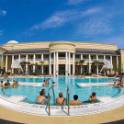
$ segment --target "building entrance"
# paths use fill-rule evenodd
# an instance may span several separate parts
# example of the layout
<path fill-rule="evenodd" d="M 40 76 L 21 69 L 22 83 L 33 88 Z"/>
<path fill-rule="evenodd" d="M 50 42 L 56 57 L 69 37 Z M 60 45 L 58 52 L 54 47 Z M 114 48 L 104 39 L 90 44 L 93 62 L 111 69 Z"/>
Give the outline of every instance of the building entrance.
<path fill-rule="evenodd" d="M 65 75 L 65 64 L 60 64 L 59 67 L 59 75 Z"/>

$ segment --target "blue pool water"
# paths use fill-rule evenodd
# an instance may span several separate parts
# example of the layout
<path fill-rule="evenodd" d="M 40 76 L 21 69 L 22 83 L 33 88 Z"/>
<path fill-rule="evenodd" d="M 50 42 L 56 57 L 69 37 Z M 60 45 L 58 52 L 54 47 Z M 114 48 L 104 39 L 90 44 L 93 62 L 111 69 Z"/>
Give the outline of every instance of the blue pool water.
<path fill-rule="evenodd" d="M 74 94 L 76 94 L 78 95 L 80 100 L 83 101 L 89 100 L 88 99 L 92 92 L 96 92 L 97 96 L 105 96 L 116 97 L 122 94 L 123 93 L 121 89 L 117 88 L 115 88 L 112 86 L 99 86 L 85 87 L 81 88 L 77 86 L 77 83 L 105 83 L 112 82 L 114 78 L 89 78 L 71 77 L 70 78 L 64 77 L 59 77 L 57 78 L 49 78 L 49 81 L 50 85 L 49 87 L 45 87 L 46 91 L 46 95 L 48 94 L 48 90 L 52 83 L 54 81 L 56 82 L 56 86 L 54 88 L 55 93 L 55 97 L 57 97 L 59 92 L 63 92 L 65 98 L 66 96 L 67 86 L 69 87 L 70 99 L 72 99 Z M 16 95 L 26 96 L 26 102 L 33 103 L 35 103 L 36 99 L 36 98 L 39 94 L 39 91 L 43 88 L 42 85 L 38 87 L 32 86 L 20 86 L 16 88 L 12 88 L 4 89 L 4 91 L 5 95 L 9 96 Z M 19 82 L 41 83 L 41 85 L 44 79 L 45 78 L 14 78 Z M 53 91 L 50 91 L 51 97 L 51 103 L 54 104 L 54 98 L 52 92 Z M 0 89 L 0 94 L 4 93 L 1 90 Z M 48 79 L 46 76 L 45 79 Z M 10 80 L 12 80 L 11 78 Z"/>

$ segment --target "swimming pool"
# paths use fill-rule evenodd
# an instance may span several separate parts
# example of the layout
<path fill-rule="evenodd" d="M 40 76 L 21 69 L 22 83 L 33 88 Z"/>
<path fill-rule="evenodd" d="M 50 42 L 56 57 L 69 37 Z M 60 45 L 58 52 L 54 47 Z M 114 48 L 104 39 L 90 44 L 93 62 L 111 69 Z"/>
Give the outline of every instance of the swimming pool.
<path fill-rule="evenodd" d="M 41 82 L 41 85 L 37 86 L 29 86 L 21 85 L 16 88 L 10 88 L 4 89 L 4 95 L 8 96 L 8 97 L 16 95 L 18 96 L 22 96 L 26 97 L 26 100 L 24 102 L 30 103 L 34 103 L 36 102 L 36 98 L 39 94 L 39 91 L 43 88 L 47 89 L 46 90 L 46 95 L 48 95 L 48 93 L 49 89 L 52 84 L 53 81 L 56 82 L 56 86 L 54 88 L 55 97 L 52 92 L 51 90 L 50 92 L 51 98 L 50 103 L 53 105 L 55 105 L 55 99 L 58 95 L 59 92 L 61 92 L 63 93 L 65 98 L 66 98 L 67 92 L 67 87 L 69 87 L 70 100 L 71 99 L 73 99 L 73 95 L 76 94 L 79 96 L 79 100 L 82 101 L 87 101 L 92 92 L 96 92 L 97 96 L 100 97 L 110 97 L 114 98 L 119 96 L 123 94 L 123 93 L 122 89 L 116 88 L 115 89 L 112 85 L 104 86 L 96 86 L 84 87 L 80 87 L 76 84 L 85 84 L 92 83 L 90 84 L 100 83 L 98 84 L 113 82 L 114 78 L 91 78 L 71 77 L 67 77 L 62 76 L 54 78 L 49 77 L 45 77 L 31 78 L 13 78 L 16 80 L 20 83 L 22 82 L 26 84 L 27 83 L 32 83 L 40 84 Z M 44 79 L 48 79 L 50 84 L 49 87 L 42 87 L 42 83 Z M 1 89 L 0 92 L 1 96 L 3 93 L 3 92 Z M 13 80 L 11 77 L 9 80 Z"/>

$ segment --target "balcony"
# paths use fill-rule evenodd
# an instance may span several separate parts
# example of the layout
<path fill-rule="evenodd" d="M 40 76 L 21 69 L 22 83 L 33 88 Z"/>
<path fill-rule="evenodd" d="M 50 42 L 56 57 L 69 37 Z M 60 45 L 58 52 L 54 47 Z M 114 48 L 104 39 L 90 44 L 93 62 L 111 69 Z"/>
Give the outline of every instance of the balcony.
<path fill-rule="evenodd" d="M 67 58 L 65 57 L 58 57 L 59 60 L 65 60 Z"/>

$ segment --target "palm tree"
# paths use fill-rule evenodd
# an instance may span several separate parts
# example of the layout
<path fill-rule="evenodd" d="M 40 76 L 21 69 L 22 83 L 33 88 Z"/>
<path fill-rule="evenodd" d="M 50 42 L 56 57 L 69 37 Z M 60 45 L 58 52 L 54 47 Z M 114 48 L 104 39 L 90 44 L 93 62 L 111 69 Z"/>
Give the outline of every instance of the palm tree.
<path fill-rule="evenodd" d="M 95 68 L 101 66 L 105 65 L 104 64 L 104 62 L 96 60 L 94 62 L 93 60 L 92 66 Z"/>
<path fill-rule="evenodd" d="M 104 65 L 104 62 L 103 62 L 96 60 L 91 64 L 98 66 L 96 65 Z"/>
<path fill-rule="evenodd" d="M 79 71 L 83 65 L 85 61 L 83 60 L 78 60 L 80 61 L 76 61 L 76 64 L 77 68 L 76 67 L 78 74 L 81 74 L 81 71 Z"/>
<path fill-rule="evenodd" d="M 28 65 L 32 64 L 30 62 L 22 61 L 20 64 L 24 66 L 24 65 L 28 64 Z"/>

